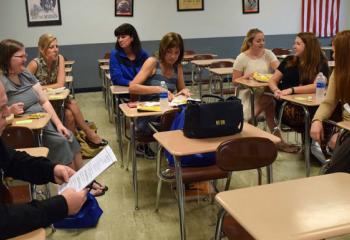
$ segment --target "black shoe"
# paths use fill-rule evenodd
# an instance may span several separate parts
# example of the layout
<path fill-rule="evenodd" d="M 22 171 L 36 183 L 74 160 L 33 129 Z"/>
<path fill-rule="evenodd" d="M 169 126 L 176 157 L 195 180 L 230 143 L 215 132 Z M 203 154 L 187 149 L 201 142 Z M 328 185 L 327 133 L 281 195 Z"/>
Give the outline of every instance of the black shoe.
<path fill-rule="evenodd" d="M 145 152 L 145 145 L 143 144 L 138 144 L 136 147 L 136 151 L 135 151 L 137 156 L 144 156 Z"/>
<path fill-rule="evenodd" d="M 144 157 L 147 159 L 155 159 L 155 154 L 151 148 L 146 144 L 144 146 Z"/>

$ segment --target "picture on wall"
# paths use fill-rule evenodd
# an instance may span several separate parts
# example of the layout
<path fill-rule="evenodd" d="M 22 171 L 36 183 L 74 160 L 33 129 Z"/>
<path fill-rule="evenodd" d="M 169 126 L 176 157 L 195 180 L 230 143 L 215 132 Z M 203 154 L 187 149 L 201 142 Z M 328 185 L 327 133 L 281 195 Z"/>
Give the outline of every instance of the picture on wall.
<path fill-rule="evenodd" d="M 177 11 L 195 11 L 204 10 L 204 0 L 177 0 Z"/>
<path fill-rule="evenodd" d="M 259 0 L 242 0 L 242 8 L 243 14 L 246 14 L 259 13 Z"/>
<path fill-rule="evenodd" d="M 60 4 L 59 0 L 25 0 L 26 5 L 27 23 L 29 27 L 34 26 L 43 26 L 56 25 L 60 25 L 62 24 L 61 19 Z"/>
<path fill-rule="evenodd" d="M 133 0 L 115 0 L 115 16 L 119 16 L 132 17 L 133 15 Z"/>

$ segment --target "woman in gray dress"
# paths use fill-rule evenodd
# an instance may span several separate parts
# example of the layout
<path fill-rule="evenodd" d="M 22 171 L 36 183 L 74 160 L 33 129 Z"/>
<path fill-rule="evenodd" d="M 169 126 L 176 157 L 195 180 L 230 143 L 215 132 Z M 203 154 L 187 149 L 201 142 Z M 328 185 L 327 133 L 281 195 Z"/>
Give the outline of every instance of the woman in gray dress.
<path fill-rule="evenodd" d="M 51 104 L 43 91 L 37 79 L 25 69 L 26 56 L 25 49 L 22 43 L 15 40 L 8 39 L 0 42 L 0 67 L 4 75 L 1 80 L 5 88 L 8 98 L 8 104 L 12 113 L 16 115 L 23 114 L 28 114 L 42 112 L 48 112 L 51 116 L 51 120 L 43 130 L 43 145 L 49 148 L 48 158 L 54 163 L 67 165 L 76 170 L 80 169 L 83 165 L 82 158 L 80 152 L 80 146 L 70 131 L 65 128 L 55 112 Z M 97 191 L 92 193 L 99 196 L 105 187 L 97 185 L 96 183 L 94 189 Z"/>

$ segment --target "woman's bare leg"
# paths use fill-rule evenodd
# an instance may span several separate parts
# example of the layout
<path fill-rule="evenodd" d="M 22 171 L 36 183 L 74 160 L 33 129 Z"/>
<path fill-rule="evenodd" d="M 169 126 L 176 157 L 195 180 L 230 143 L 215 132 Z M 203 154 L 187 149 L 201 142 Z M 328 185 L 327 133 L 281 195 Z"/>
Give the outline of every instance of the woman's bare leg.
<path fill-rule="evenodd" d="M 76 101 L 74 100 L 70 100 L 70 101 L 66 106 L 72 113 L 72 114 L 74 117 L 75 122 L 77 126 L 78 127 L 85 132 L 87 139 L 96 144 L 99 144 L 102 140 L 102 138 L 96 134 L 94 130 L 90 129 L 90 128 L 85 121 L 85 120 L 81 111 Z"/>

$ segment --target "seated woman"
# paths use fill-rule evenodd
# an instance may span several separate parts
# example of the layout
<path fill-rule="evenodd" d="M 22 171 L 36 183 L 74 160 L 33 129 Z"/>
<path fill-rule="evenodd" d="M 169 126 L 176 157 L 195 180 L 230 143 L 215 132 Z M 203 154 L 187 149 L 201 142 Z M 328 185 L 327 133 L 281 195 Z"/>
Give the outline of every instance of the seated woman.
<path fill-rule="evenodd" d="M 114 85 L 118 85 L 129 86 L 130 81 L 132 81 L 136 75 L 140 70 L 143 64 L 149 56 L 146 52 L 142 49 L 140 40 L 136 30 L 131 24 L 125 23 L 115 28 L 114 34 L 117 38 L 115 49 L 111 51 L 110 58 L 110 64 L 109 62 L 111 79 Z"/>
<path fill-rule="evenodd" d="M 23 44 L 15 40 L 9 39 L 0 42 L 0 67 L 4 75 L 1 80 L 5 88 L 11 112 L 16 115 L 21 114 L 29 114 L 41 112 L 48 112 L 51 116 L 51 120 L 43 129 L 43 146 L 50 148 L 48 158 L 54 163 L 67 165 L 76 170 L 80 169 L 83 165 L 82 158 L 80 152 L 80 146 L 71 132 L 64 127 L 42 89 L 40 84 L 33 74 L 27 71 L 25 67 L 26 57 L 27 56 Z M 93 194 L 100 195 L 104 193 L 106 188 L 95 182 Z"/>
<path fill-rule="evenodd" d="M 339 102 L 343 105 L 346 103 L 350 104 L 350 93 L 349 89 L 350 85 L 350 60 L 348 56 L 350 49 L 350 30 L 345 30 L 337 34 L 333 42 L 333 46 L 335 61 L 335 67 L 331 76 L 328 82 L 329 83 L 326 96 L 324 101 L 320 105 L 316 112 L 314 117 L 312 121 L 310 136 L 316 141 L 320 143 L 324 138 L 324 129 L 322 121 L 326 120 L 330 118 Z M 338 134 L 333 135 L 327 145 L 332 149 L 336 148 L 335 147 Z M 342 117 L 344 121 L 350 121 L 350 113 L 344 109 L 342 112 Z"/>
<path fill-rule="evenodd" d="M 62 55 L 60 55 L 57 43 L 57 38 L 50 34 L 43 34 L 39 39 L 38 45 L 39 51 L 39 57 L 34 59 L 28 64 L 27 68 L 39 81 L 44 88 L 57 88 L 64 87 L 65 83 L 64 59 Z M 65 124 L 70 131 L 75 132 L 77 126 L 86 133 L 86 140 L 89 145 L 93 147 L 106 146 L 108 142 L 97 135 L 95 131 L 90 128 L 84 118 L 76 101 L 72 99 L 67 99 L 65 103 Z"/>
<path fill-rule="evenodd" d="M 249 30 L 244 40 L 241 48 L 241 52 L 236 59 L 234 63 L 233 69 L 233 83 L 238 79 L 248 79 L 252 76 L 254 72 L 265 74 L 272 73 L 278 68 L 279 62 L 277 58 L 272 51 L 265 48 L 265 40 L 264 35 L 262 31 L 256 28 Z M 266 114 L 274 114 L 273 109 L 274 107 L 272 103 L 266 104 L 257 104 L 258 99 L 259 99 L 263 92 L 264 91 L 256 91 L 255 104 L 255 112 L 254 114 L 256 118 L 264 109 Z M 252 119 L 250 108 L 250 100 L 248 91 L 240 91 L 243 105 L 244 105 L 244 116 L 246 120 Z M 272 132 L 276 125 L 274 121 L 270 120 L 274 118 L 272 117 L 267 118 L 267 124 L 269 128 Z"/>
<path fill-rule="evenodd" d="M 274 95 L 277 100 L 276 105 L 277 113 L 279 111 L 283 101 L 278 101 L 282 95 L 283 96 L 293 94 L 302 94 L 315 93 L 316 86 L 315 85 L 315 79 L 318 73 L 322 72 L 327 78 L 329 74 L 328 62 L 324 54 L 321 49 L 320 44 L 315 35 L 312 33 L 303 32 L 298 34 L 295 40 L 293 48 L 295 53 L 293 56 L 290 56 L 283 60 L 269 82 L 269 86 Z M 304 117 L 303 110 L 299 107 L 291 104 L 290 111 L 285 111 L 288 121 L 297 128 L 299 127 L 304 128 Z M 273 97 L 264 95 L 259 99 L 259 103 L 268 103 L 273 101 Z M 289 152 L 293 152 L 296 151 L 295 146 L 291 146 L 285 145 L 285 149 Z M 274 116 L 266 115 L 267 118 Z M 315 110 L 311 109 L 309 110 L 313 111 Z M 279 136 L 281 134 L 277 132 Z M 272 121 L 273 119 L 268 120 Z"/>
<path fill-rule="evenodd" d="M 141 69 L 132 82 L 130 82 L 129 89 L 130 93 L 140 95 L 140 101 L 155 101 L 159 100 L 159 94 L 164 90 L 159 86 L 163 80 L 166 84 L 168 89 L 168 98 L 170 102 L 176 95 L 181 95 L 190 96 L 190 91 L 185 86 L 181 62 L 183 57 L 184 50 L 183 39 L 178 33 L 170 32 L 161 39 L 159 47 L 159 58 L 151 57 L 147 59 Z M 139 133 L 147 135 L 151 133 L 151 131 L 147 125 L 147 121 L 143 121 L 141 117 L 137 127 Z"/>

